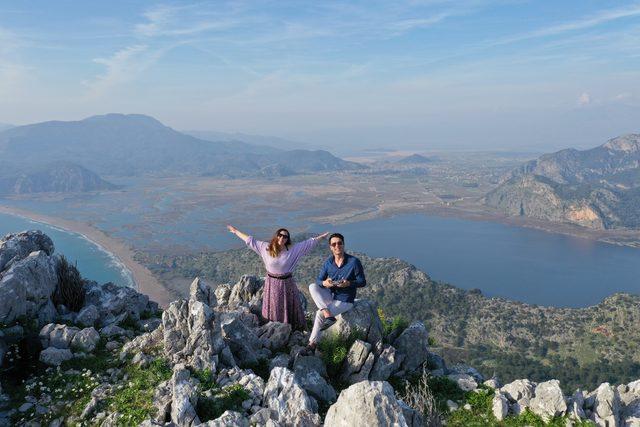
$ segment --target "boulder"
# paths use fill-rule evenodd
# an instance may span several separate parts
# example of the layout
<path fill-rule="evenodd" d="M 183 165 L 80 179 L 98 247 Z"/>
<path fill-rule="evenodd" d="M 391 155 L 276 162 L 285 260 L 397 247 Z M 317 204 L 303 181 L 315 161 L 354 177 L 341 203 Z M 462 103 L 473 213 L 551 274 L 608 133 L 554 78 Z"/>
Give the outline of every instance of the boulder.
<path fill-rule="evenodd" d="M 247 275 L 243 275 L 240 280 L 232 287 L 227 304 L 230 308 L 241 306 L 245 306 L 250 308 L 252 312 L 260 314 L 262 302 L 261 303 L 264 281 L 258 277 Z"/>
<path fill-rule="evenodd" d="M 423 363 L 427 361 L 429 357 L 428 344 L 428 332 L 422 322 L 414 322 L 406 329 L 402 333 L 394 342 L 393 344 L 397 351 L 405 356 L 401 364 L 401 370 L 409 372 L 419 371 Z"/>
<path fill-rule="evenodd" d="M 101 326 L 105 326 L 114 322 L 114 317 L 121 316 L 122 319 L 129 318 L 135 321 L 139 320 L 142 312 L 149 311 L 153 311 L 155 304 L 149 301 L 148 295 L 138 293 L 135 289 L 124 286 L 120 286 L 110 282 L 101 285 L 92 281 L 90 281 L 85 284 L 86 293 L 85 300 L 85 306 L 94 305 L 99 311 L 102 321 Z"/>
<path fill-rule="evenodd" d="M 320 416 L 317 414 L 312 401 L 300 384 L 296 381 L 294 373 L 285 368 L 277 367 L 272 370 L 266 386 L 263 398 L 264 405 L 271 409 L 277 416 L 277 421 L 286 425 L 305 426 L 319 426 L 321 421 Z"/>
<path fill-rule="evenodd" d="M 257 329 L 257 334 L 263 346 L 272 350 L 281 349 L 287 345 L 292 329 L 290 324 L 277 322 L 269 322 Z"/>
<path fill-rule="evenodd" d="M 478 385 L 475 379 L 471 376 L 467 374 L 450 374 L 446 376 L 458 385 L 458 387 L 464 391 L 471 391 L 477 389 Z"/>
<path fill-rule="evenodd" d="M 318 400 L 325 402 L 334 402 L 336 398 L 336 393 L 334 389 L 325 379 L 327 374 L 325 366 L 321 359 L 313 356 L 298 356 L 294 363 L 294 370 L 295 378 L 306 391 Z"/>
<path fill-rule="evenodd" d="M 23 232 L 5 235 L 0 241 L 0 272 L 8 268 L 14 263 L 23 259 L 33 252 L 41 251 L 50 257 L 54 252 L 54 245 L 52 240 L 40 230 L 32 230 Z"/>
<path fill-rule="evenodd" d="M 269 368 L 270 372 L 273 368 L 277 367 L 281 367 L 288 368 L 290 364 L 291 360 L 291 356 L 288 354 L 284 353 L 280 353 L 271 359 L 269 363 Z"/>
<path fill-rule="evenodd" d="M 48 256 L 43 250 L 30 253 L 27 257 L 16 262 L 12 262 L 10 267 L 1 273 L 0 282 L 0 323 L 10 323 L 22 316 L 39 319 L 39 325 L 51 322 L 55 317 L 56 311 L 50 299 L 58 284 L 57 271 L 58 258 Z"/>
<path fill-rule="evenodd" d="M 124 336 L 128 335 L 128 332 L 124 329 L 114 324 L 108 326 L 106 326 L 100 329 L 100 335 L 106 338 L 109 338 L 119 336 Z"/>
<path fill-rule="evenodd" d="M 190 286 L 190 295 L 188 299 L 198 301 L 211 307 L 217 306 L 217 301 L 216 296 L 214 291 L 211 287 L 198 277 L 196 277 L 193 281 Z"/>
<path fill-rule="evenodd" d="M 508 399 L 500 392 L 496 391 L 492 403 L 492 412 L 495 417 L 498 421 L 502 421 L 507 416 L 509 407 L 508 403 Z"/>
<path fill-rule="evenodd" d="M 50 366 L 58 366 L 64 361 L 69 360 L 73 358 L 72 352 L 68 349 L 61 349 L 54 347 L 48 347 L 41 352 L 39 358 L 41 362 Z"/>
<path fill-rule="evenodd" d="M 570 418 L 574 420 L 578 420 L 586 418 L 585 413 L 583 409 L 585 399 L 584 398 L 584 394 L 581 390 L 577 390 L 568 400 L 567 404 L 568 408 L 567 410 L 567 414 Z"/>
<path fill-rule="evenodd" d="M 408 425 L 403 413 L 402 408 L 395 396 L 393 388 L 386 382 L 378 381 L 363 381 L 350 386 L 341 392 L 336 403 L 330 407 L 325 418 L 325 425 L 335 427 L 366 426 L 395 426 L 402 427 Z"/>
<path fill-rule="evenodd" d="M 337 321 L 324 332 L 328 335 L 338 335 L 344 337 L 348 337 L 353 334 L 359 334 L 363 340 L 373 345 L 382 340 L 383 332 L 382 324 L 377 312 L 377 303 L 363 299 L 355 300 L 353 308 L 337 316 Z"/>
<path fill-rule="evenodd" d="M 394 346 L 386 345 L 376 360 L 369 375 L 369 379 L 373 381 L 385 381 L 394 373 L 399 370 L 401 363 L 404 358 L 404 355 L 398 353 Z"/>
<path fill-rule="evenodd" d="M 313 356 L 302 356 L 298 355 L 294 362 L 294 370 L 298 368 L 302 368 L 309 369 L 316 371 L 321 376 L 327 378 L 327 372 L 326 367 L 323 361 L 319 357 Z"/>
<path fill-rule="evenodd" d="M 253 330 L 245 326 L 243 322 L 236 318 L 223 321 L 221 327 L 223 336 L 235 358 L 240 364 L 256 364 L 263 354 L 260 351 L 261 343 Z"/>
<path fill-rule="evenodd" d="M 218 305 L 223 306 L 228 305 L 229 299 L 231 292 L 231 286 L 228 284 L 221 284 L 216 287 L 214 292 Z"/>
<path fill-rule="evenodd" d="M 371 352 L 371 344 L 358 339 L 359 340 L 355 340 L 348 352 L 343 364 L 340 380 L 347 383 L 349 377 L 354 374 L 360 372 L 368 358 L 368 357 Z"/>
<path fill-rule="evenodd" d="M 43 348 L 52 347 L 63 349 L 69 348 L 72 340 L 76 334 L 81 330 L 76 327 L 72 327 L 62 324 L 55 324 L 51 323 L 44 326 L 39 333 L 39 338 Z"/>
<path fill-rule="evenodd" d="M 90 327 L 95 325 L 98 320 L 100 315 L 98 310 L 96 306 L 92 304 L 90 304 L 83 307 L 78 314 L 76 318 L 76 322 L 86 327 Z"/>
<path fill-rule="evenodd" d="M 218 418 L 214 420 L 209 421 L 199 425 L 202 427 L 227 427 L 231 426 L 238 427 L 249 427 L 249 420 L 242 414 L 238 412 L 234 411 L 227 410 Z"/>
<path fill-rule="evenodd" d="M 534 392 L 536 384 L 527 379 L 519 379 L 503 386 L 500 390 L 509 399 L 511 403 L 517 403 L 520 410 L 523 410 L 529 406 L 530 401 L 534 396 Z"/>
<path fill-rule="evenodd" d="M 482 374 L 474 368 L 464 364 L 456 364 L 448 368 L 449 373 L 456 374 L 464 374 L 472 376 L 477 383 L 479 384 L 484 382 L 484 378 Z"/>
<path fill-rule="evenodd" d="M 595 391 L 595 397 L 591 416 L 591 420 L 595 422 L 598 426 L 607 427 L 620 425 L 620 418 L 621 406 L 620 397 L 617 390 L 608 383 L 602 383 Z"/>
<path fill-rule="evenodd" d="M 225 353 L 226 345 L 223 339 L 219 324 L 214 321 L 214 314 L 210 307 L 198 301 L 177 300 L 171 303 L 163 313 L 162 319 L 163 323 L 162 328 L 157 329 L 162 331 L 165 355 L 172 363 L 184 363 L 193 368 L 199 370 L 209 369 L 214 373 L 221 358 L 223 362 L 235 364 L 233 357 Z"/>
<path fill-rule="evenodd" d="M 171 414 L 171 421 L 180 427 L 188 427 L 201 424 L 195 409 L 197 405 L 198 397 L 198 389 L 196 384 L 190 377 L 190 371 L 182 364 L 174 365 L 172 380 L 171 379 L 172 391 Z"/>
<path fill-rule="evenodd" d="M 563 415 L 567 409 L 566 402 L 558 380 L 550 380 L 538 384 L 535 389 L 535 395 L 530 401 L 530 410 L 534 413 L 538 415 L 547 422 L 554 417 Z"/>
<path fill-rule="evenodd" d="M 81 330 L 75 334 L 70 344 L 70 346 L 72 349 L 87 353 L 93 352 L 97 345 L 100 339 L 98 332 L 92 327 Z"/>

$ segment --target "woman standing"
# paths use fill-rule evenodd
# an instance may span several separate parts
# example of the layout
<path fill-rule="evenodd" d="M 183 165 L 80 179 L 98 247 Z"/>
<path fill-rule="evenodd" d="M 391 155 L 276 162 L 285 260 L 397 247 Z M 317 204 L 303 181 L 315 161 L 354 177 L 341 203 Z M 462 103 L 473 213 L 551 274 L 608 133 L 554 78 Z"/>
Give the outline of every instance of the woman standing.
<path fill-rule="evenodd" d="M 267 274 L 265 281 L 263 296 L 262 316 L 268 320 L 291 324 L 293 329 L 304 329 L 306 325 L 304 314 L 300 303 L 299 292 L 292 274 L 301 257 L 309 253 L 320 239 L 326 237 L 329 233 L 325 233 L 296 244 L 292 246 L 289 231 L 283 228 L 277 230 L 270 242 L 259 241 L 248 235 L 239 231 L 235 227 L 228 225 L 228 230 L 244 241 L 247 245 L 261 257 L 264 263 Z"/>

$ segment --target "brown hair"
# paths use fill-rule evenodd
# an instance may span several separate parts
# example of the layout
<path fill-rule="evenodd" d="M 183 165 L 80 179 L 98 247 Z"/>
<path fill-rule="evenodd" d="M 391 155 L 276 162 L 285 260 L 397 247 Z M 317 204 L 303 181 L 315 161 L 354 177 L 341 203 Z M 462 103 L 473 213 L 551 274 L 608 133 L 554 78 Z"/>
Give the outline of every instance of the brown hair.
<path fill-rule="evenodd" d="M 291 239 L 290 234 L 288 230 L 284 228 L 279 228 L 275 233 L 268 245 L 267 249 L 269 254 L 274 258 L 278 256 L 280 252 L 280 249 L 277 243 L 279 233 L 286 232 L 289 236 L 285 245 L 288 250 L 291 243 Z"/>

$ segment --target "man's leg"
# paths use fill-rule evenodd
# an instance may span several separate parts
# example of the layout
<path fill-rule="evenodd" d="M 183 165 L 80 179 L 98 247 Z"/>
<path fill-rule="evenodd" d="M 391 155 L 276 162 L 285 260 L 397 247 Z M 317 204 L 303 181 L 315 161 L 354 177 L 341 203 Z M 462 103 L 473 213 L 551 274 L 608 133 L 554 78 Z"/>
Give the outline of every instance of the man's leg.
<path fill-rule="evenodd" d="M 324 321 L 325 317 L 322 310 L 318 310 L 315 316 L 313 328 L 310 336 L 309 343 L 312 345 L 316 345 L 319 339 L 322 325 Z M 343 313 L 347 311 L 353 307 L 352 303 L 335 300 L 333 300 L 328 304 L 326 305 L 325 309 L 329 311 L 333 317 Z"/>
<path fill-rule="evenodd" d="M 311 283 L 309 286 L 309 291 L 312 298 L 317 307 L 321 310 L 326 309 L 329 304 L 333 301 L 332 293 L 329 289 L 322 286 L 319 286 L 315 283 Z"/>

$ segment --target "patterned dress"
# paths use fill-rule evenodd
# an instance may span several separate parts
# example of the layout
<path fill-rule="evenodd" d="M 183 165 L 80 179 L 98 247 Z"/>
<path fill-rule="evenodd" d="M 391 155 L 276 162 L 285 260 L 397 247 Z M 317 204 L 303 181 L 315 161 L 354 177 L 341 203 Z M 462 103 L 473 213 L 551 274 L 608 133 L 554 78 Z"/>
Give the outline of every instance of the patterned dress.
<path fill-rule="evenodd" d="M 292 274 L 299 260 L 313 249 L 317 242 L 315 237 L 296 244 L 283 251 L 275 258 L 268 253 L 268 242 L 255 240 L 252 236 L 248 236 L 244 243 L 261 257 L 268 273 L 265 282 L 263 295 L 262 316 L 268 320 L 291 324 L 293 329 L 305 329 L 306 323 L 300 300 L 300 293 Z"/>

